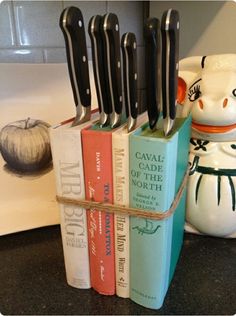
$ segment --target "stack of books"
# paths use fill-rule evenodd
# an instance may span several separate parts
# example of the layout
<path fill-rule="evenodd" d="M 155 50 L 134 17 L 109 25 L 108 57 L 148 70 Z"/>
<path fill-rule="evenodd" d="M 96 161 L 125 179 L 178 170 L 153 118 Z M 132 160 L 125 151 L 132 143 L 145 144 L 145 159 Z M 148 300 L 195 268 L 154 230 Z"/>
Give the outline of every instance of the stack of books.
<path fill-rule="evenodd" d="M 176 267 L 183 240 L 185 212 L 185 188 L 175 211 L 165 218 L 157 219 L 147 216 L 149 211 L 151 216 L 156 212 L 165 214 L 170 208 L 185 176 L 188 165 L 188 155 L 191 118 L 177 118 L 172 133 L 167 137 L 163 137 L 162 126 L 154 132 L 149 129 L 146 113 L 139 116 L 136 128 L 128 134 L 126 124 L 114 129 L 107 127 L 100 128 L 96 120 L 96 113 L 89 122 L 73 127 L 69 121 L 50 128 L 51 144 L 57 192 L 61 215 L 61 231 L 67 280 L 69 285 L 82 289 L 94 288 L 98 293 L 106 295 L 117 295 L 125 298 L 129 298 L 139 304 L 149 308 L 157 309 L 161 307 Z M 103 205 L 104 210 L 96 209 L 96 205 L 87 209 L 79 204 L 80 200 L 99 202 Z M 114 213 L 109 210 L 109 203 L 130 209 L 133 213 Z M 144 216 L 135 216 L 134 212 L 139 209 Z M 70 198 L 73 202 L 67 203 L 65 198 Z"/>

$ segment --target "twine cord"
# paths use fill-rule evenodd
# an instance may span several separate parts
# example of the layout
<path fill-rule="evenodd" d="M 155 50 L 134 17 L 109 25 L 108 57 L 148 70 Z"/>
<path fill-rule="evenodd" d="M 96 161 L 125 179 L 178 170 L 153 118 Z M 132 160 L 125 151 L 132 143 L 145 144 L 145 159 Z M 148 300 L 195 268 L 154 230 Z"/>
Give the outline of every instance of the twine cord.
<path fill-rule="evenodd" d="M 104 211 L 110 213 L 115 213 L 117 214 L 133 216 L 158 220 L 162 220 L 171 216 L 175 211 L 180 201 L 187 183 L 189 171 L 189 168 L 187 168 L 181 184 L 175 198 L 172 203 L 170 208 L 165 212 L 149 210 L 145 210 L 117 205 L 107 203 L 91 201 L 88 200 L 71 198 L 56 195 L 56 199 L 59 203 L 79 206 L 84 208 L 88 210 L 93 209 L 100 211 Z"/>

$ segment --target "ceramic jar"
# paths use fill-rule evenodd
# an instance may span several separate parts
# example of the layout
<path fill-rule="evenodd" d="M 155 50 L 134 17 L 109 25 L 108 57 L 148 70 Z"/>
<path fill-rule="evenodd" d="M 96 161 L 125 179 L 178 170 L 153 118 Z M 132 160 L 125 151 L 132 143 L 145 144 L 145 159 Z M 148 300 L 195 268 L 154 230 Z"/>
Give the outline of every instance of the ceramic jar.
<path fill-rule="evenodd" d="M 178 109 L 180 116 L 192 115 L 192 134 L 189 159 L 191 166 L 187 190 L 186 231 L 220 237 L 236 237 L 236 54 L 223 54 L 221 55 L 203 56 L 190 57 L 180 61 L 178 97 L 180 105 Z"/>

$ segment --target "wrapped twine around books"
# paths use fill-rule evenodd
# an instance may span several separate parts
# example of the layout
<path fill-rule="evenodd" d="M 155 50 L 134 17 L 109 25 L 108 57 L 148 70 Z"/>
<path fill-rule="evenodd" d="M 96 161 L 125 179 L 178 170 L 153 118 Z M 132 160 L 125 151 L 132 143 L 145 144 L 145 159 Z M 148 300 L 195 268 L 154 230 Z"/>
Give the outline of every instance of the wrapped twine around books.
<path fill-rule="evenodd" d="M 181 184 L 175 198 L 172 203 L 170 208 L 165 212 L 149 210 L 145 210 L 117 205 L 107 203 L 91 201 L 87 200 L 70 198 L 56 195 L 56 200 L 60 203 L 65 204 L 76 205 L 82 207 L 86 209 L 94 209 L 111 213 L 115 213 L 125 215 L 133 216 L 158 220 L 162 220 L 171 216 L 175 211 L 180 201 L 188 180 L 189 168 L 187 168 Z"/>

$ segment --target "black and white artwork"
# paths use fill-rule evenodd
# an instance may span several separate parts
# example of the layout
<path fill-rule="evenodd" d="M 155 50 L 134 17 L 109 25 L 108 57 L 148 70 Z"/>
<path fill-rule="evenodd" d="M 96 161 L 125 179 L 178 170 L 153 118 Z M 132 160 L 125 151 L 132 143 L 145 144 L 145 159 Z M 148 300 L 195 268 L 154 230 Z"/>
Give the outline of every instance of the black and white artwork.
<path fill-rule="evenodd" d="M 5 168 L 14 172 L 22 173 L 22 175 L 27 174 L 44 172 L 45 169 L 50 170 L 49 166 L 52 166 L 52 160 L 50 144 L 49 130 L 50 124 L 42 120 L 28 117 L 28 118 L 9 123 L 2 128 L 0 132 L 0 151 L 2 156 L 6 163 Z"/>
<path fill-rule="evenodd" d="M 56 189 L 50 145 L 49 132 L 50 127 L 75 116 L 76 111 L 66 63 L 54 64 L 7 64 L 0 64 L 0 185 L 0 235 L 59 223 L 59 210 L 56 200 Z M 92 97 L 92 109 L 97 108 L 97 103 L 92 66 L 90 61 L 90 82 Z"/>
<path fill-rule="evenodd" d="M 59 223 L 59 215 L 58 206 L 55 198 L 56 194 L 54 174 L 50 146 L 49 131 L 50 127 L 75 115 L 75 108 L 66 64 L 0 64 L 0 189 L 0 235 Z"/>

